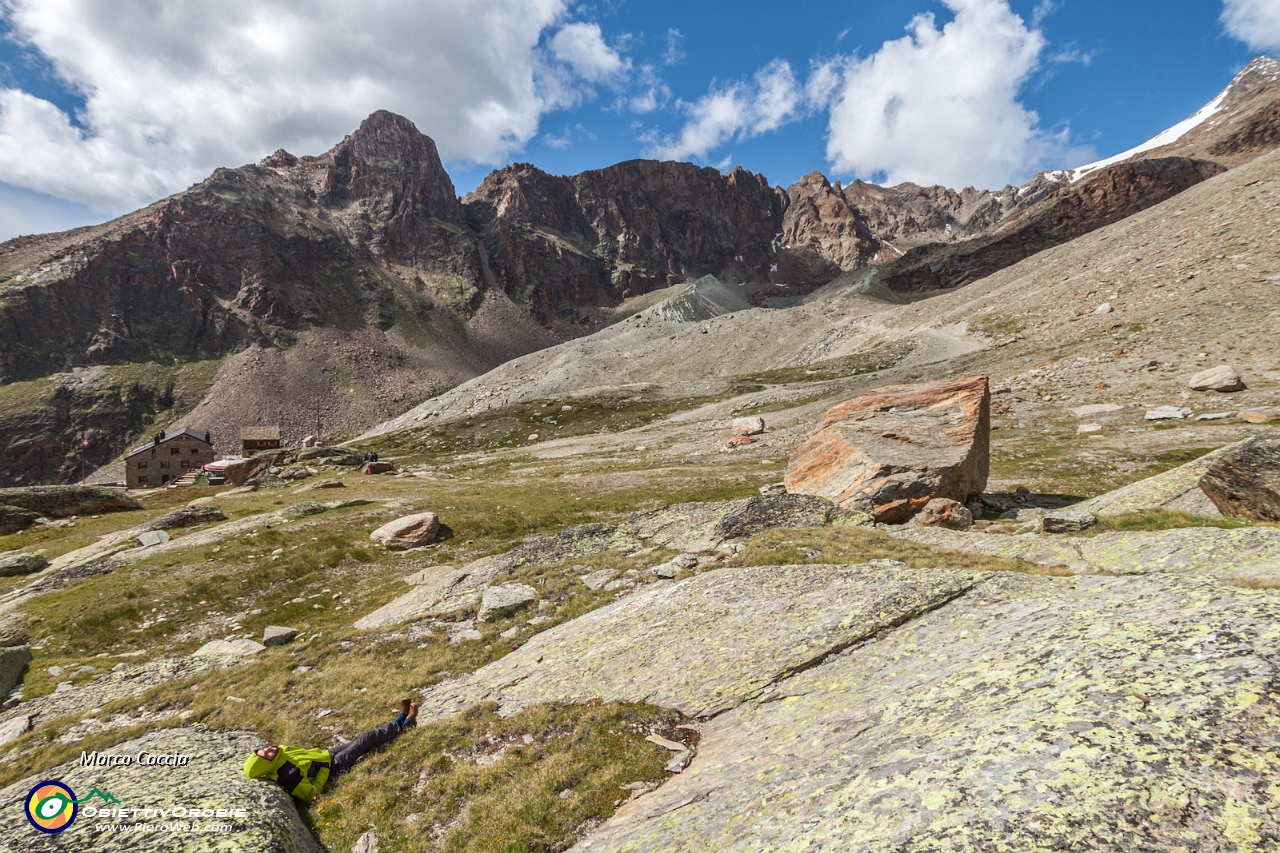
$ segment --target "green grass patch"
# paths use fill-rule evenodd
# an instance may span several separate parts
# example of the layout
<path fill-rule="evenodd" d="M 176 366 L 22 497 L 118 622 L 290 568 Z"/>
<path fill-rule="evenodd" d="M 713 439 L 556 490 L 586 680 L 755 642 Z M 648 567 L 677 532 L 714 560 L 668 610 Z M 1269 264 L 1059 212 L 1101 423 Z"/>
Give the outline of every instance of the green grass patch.
<path fill-rule="evenodd" d="M 1118 515 L 1101 517 L 1095 529 L 1099 532 L 1106 531 L 1150 531 L 1198 527 L 1209 527 L 1229 529 L 1258 526 L 1258 522 L 1227 516 L 1202 516 L 1184 512 L 1161 509 L 1148 509 Z"/>

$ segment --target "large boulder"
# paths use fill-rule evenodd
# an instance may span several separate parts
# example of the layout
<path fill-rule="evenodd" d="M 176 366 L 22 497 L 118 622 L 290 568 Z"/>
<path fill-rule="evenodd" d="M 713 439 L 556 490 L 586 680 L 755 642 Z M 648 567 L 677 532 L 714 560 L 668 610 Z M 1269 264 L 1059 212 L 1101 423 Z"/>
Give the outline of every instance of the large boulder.
<path fill-rule="evenodd" d="M 19 507 L 0 503 L 0 536 L 7 535 L 23 530 L 33 525 L 41 514 Z"/>
<path fill-rule="evenodd" d="M 1200 479 L 1199 486 L 1219 510 L 1225 515 L 1264 521 L 1280 521 L 1280 434 L 1270 434 L 1251 439 L 1216 460 Z"/>
<path fill-rule="evenodd" d="M 16 851 L 100 851 L 106 853 L 141 850 L 171 853 L 220 850 L 273 851 L 280 853 L 322 853 L 323 849 L 309 832 L 290 797 L 280 786 L 266 780 L 246 778 L 242 770 L 246 755 L 264 745 L 261 737 L 249 732 L 214 732 L 195 727 L 155 731 L 102 750 L 97 754 L 132 759 L 109 767 L 83 763 L 79 754 L 65 764 L 47 768 L 0 790 L 0 808 L 7 817 L 0 825 L 0 849 Z M 23 818 L 24 805 L 34 786 L 43 780 L 56 780 L 70 788 L 79 803 L 75 819 L 61 833 L 45 835 Z M 230 831 L 195 833 L 176 828 L 186 824 L 229 824 Z M 142 754 L 154 758 L 182 757 L 182 766 L 145 764 L 137 759 Z M 92 794 L 95 789 L 116 799 L 118 805 Z M 122 817 L 108 816 L 106 810 L 125 810 Z M 130 825 L 128 829 L 106 829 L 107 824 Z M 141 810 L 153 809 L 149 816 Z"/>
<path fill-rule="evenodd" d="M 98 486 L 51 485 L 0 489 L 0 505 L 16 507 L 50 517 L 63 517 L 140 509 L 138 502 L 119 490 Z"/>
<path fill-rule="evenodd" d="M 1236 392 L 1244 389 L 1245 385 L 1235 368 L 1228 365 L 1223 365 L 1198 372 L 1189 379 L 1188 385 L 1192 390 L 1203 391 L 1215 391 L 1225 393 Z"/>
<path fill-rule="evenodd" d="M 27 575 L 39 571 L 48 566 L 48 560 L 40 553 L 18 552 L 0 557 L 0 577 Z"/>
<path fill-rule="evenodd" d="M 788 492 L 822 496 L 843 507 L 871 513 L 879 523 L 906 522 L 934 498 L 943 497 L 962 503 L 983 492 L 989 467 L 990 394 L 985 376 L 880 388 L 825 411 L 814 433 L 792 454 L 784 480 Z"/>
<path fill-rule="evenodd" d="M 370 534 L 370 539 L 380 544 L 407 547 L 416 547 L 428 544 L 438 535 L 440 524 L 436 513 L 425 512 L 401 517 L 381 526 Z"/>
<path fill-rule="evenodd" d="M 0 699 L 7 695 L 20 681 L 27 666 L 32 661 L 32 656 L 28 647 L 26 645 L 0 649 Z"/>

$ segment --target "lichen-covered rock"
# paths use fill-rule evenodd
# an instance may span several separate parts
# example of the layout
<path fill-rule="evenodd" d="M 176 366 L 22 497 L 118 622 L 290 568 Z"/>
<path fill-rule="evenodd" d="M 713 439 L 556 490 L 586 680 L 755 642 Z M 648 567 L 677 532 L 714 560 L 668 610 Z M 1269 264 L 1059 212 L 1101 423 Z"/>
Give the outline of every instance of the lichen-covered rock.
<path fill-rule="evenodd" d="M 969 530 L 973 524 L 973 516 L 969 509 L 956 501 L 946 498 L 935 498 L 927 503 L 921 511 L 912 519 L 912 523 L 921 527 L 939 527 L 951 530 Z"/>
<path fill-rule="evenodd" d="M 107 853 L 142 850 L 160 853 L 210 853 L 233 850 L 285 853 L 324 853 L 302 821 L 288 794 L 273 782 L 247 779 L 242 770 L 245 756 L 264 744 L 261 738 L 250 732 L 217 733 L 196 728 L 159 730 L 111 747 L 108 753 L 133 759 L 128 765 L 82 766 L 79 757 L 0 789 L 0 809 L 8 818 L 0 823 L 0 849 L 16 851 L 101 851 Z M 81 802 L 76 818 L 66 830 L 52 835 L 41 833 L 22 817 L 25 800 L 34 785 L 45 779 L 57 779 L 70 788 Z M 150 756 L 186 756 L 184 766 L 146 765 L 136 759 L 141 753 Z M 228 832 L 196 832 L 173 828 L 188 823 L 230 825 Z M 165 813 L 126 812 L 124 818 L 98 812 L 106 809 L 169 810 Z M 133 824 L 131 831 L 99 829 L 109 824 Z M 114 804 L 89 794 L 96 789 L 120 801 Z M 174 809 L 198 810 L 195 816 Z"/>
<path fill-rule="evenodd" d="M 265 628 L 262 643 L 263 647 L 270 647 L 288 644 L 296 638 L 299 633 L 299 629 L 290 627 L 270 625 Z"/>
<path fill-rule="evenodd" d="M 1219 515 L 1218 511 L 1199 487 L 1199 480 L 1215 461 L 1245 443 L 1239 442 L 1210 452 L 1192 461 L 1157 475 L 1130 484 L 1074 505 L 1070 509 L 1100 516 L 1118 515 L 1152 509 L 1164 509 L 1202 515 Z"/>
<path fill-rule="evenodd" d="M 749 416 L 736 418 L 732 422 L 732 427 L 736 435 L 751 436 L 763 433 L 765 430 L 764 418 L 757 416 Z"/>
<path fill-rule="evenodd" d="M 482 622 L 510 614 L 536 600 L 538 596 L 534 588 L 524 584 L 508 583 L 484 588 L 481 595 L 481 606 L 477 619 Z"/>
<path fill-rule="evenodd" d="M 409 515 L 398 518 L 381 526 L 370 534 L 370 540 L 384 545 L 394 545 L 410 548 L 428 544 L 434 540 L 440 529 L 439 517 L 433 512 L 424 512 Z"/>
<path fill-rule="evenodd" d="M 1058 509 L 1046 512 L 1042 519 L 1043 531 L 1050 533 L 1081 532 L 1096 525 L 1098 520 L 1093 514 L 1071 509 Z"/>
<path fill-rule="evenodd" d="M 207 655 L 165 659 L 132 666 L 128 666 L 99 675 L 87 684 L 25 701 L 14 708 L 0 713 L 0 725 L 20 716 L 49 719 L 82 712 L 124 698 L 141 694 L 159 685 L 192 677 L 242 662 L 238 656 L 224 655 Z"/>
<path fill-rule="evenodd" d="M 1112 574 L 1187 573 L 1216 576 L 1220 578 L 1280 582 L 1280 529 L 1263 527 L 1234 529 L 1192 528 L 1136 532 L 1109 532 L 1090 537 L 1065 539 L 1040 537 L 1033 535 L 1003 535 L 957 532 L 934 528 L 903 527 L 889 531 L 891 536 L 965 552 L 1017 559 L 1075 574 L 1105 573 Z"/>
<path fill-rule="evenodd" d="M 118 490 L 100 486 L 49 485 L 0 489 L 0 505 L 14 506 L 44 515 L 59 518 L 74 515 L 86 515 L 140 509 L 140 503 Z"/>
<path fill-rule="evenodd" d="M 0 577 L 16 576 L 30 574 L 41 570 L 49 565 L 48 561 L 42 554 L 34 553 L 17 553 L 0 557 Z"/>
<path fill-rule="evenodd" d="M 29 647 L 24 645 L 4 648 L 0 648 L 0 697 L 6 696 L 19 682 L 25 669 L 32 659 Z"/>
<path fill-rule="evenodd" d="M 712 550 L 725 541 L 750 536 L 768 529 L 820 527 L 835 522 L 858 523 L 859 519 L 826 499 L 810 495 L 793 495 L 773 492 L 735 501 L 680 504 L 632 514 L 623 525 L 627 531 L 654 544 L 673 549 L 698 552 Z"/>
<path fill-rule="evenodd" d="M 36 520 L 41 517 L 40 513 L 35 512 L 15 506 L 0 503 L 0 536 L 7 535 L 23 530 L 35 524 Z"/>
<path fill-rule="evenodd" d="M 1272 434 L 1253 438 L 1217 458 L 1199 480 L 1199 487 L 1224 515 L 1264 521 L 1280 521 L 1280 435 Z"/>
<path fill-rule="evenodd" d="M 233 655 L 248 656 L 260 653 L 266 649 L 265 645 L 245 638 L 232 641 L 222 640 L 216 640 L 208 642 L 193 653 L 194 656 L 218 655 Z"/>
<path fill-rule="evenodd" d="M 871 512 L 880 523 L 906 522 L 935 497 L 946 497 L 963 504 L 984 490 L 989 466 L 990 394 L 985 376 L 881 388 L 826 410 L 812 435 L 792 453 L 784 479 L 788 492 L 822 496 L 846 508 Z"/>
<path fill-rule="evenodd" d="M 861 853 L 1088 850 L 1247 851 L 1276 849 L 1280 843 L 1280 753 L 1280 700 L 1274 688 L 1280 654 L 1280 603 L 1271 592 L 1236 589 L 1211 578 L 1163 576 L 1060 579 L 1001 573 L 954 601 L 780 684 L 767 701 L 750 701 L 702 725 L 698 752 L 687 771 L 629 803 L 573 849 L 577 851 L 664 850 L 857 850 Z"/>
<path fill-rule="evenodd" d="M 648 702 L 698 716 L 714 714 L 765 692 L 780 678 L 810 666 L 893 625 L 948 602 L 972 587 L 983 575 L 977 573 L 927 570 L 907 571 L 871 566 L 787 566 L 722 569 L 679 582 L 651 587 L 533 637 L 519 649 L 472 674 L 431 688 L 422 699 L 423 716 L 445 716 L 480 701 L 495 700 L 505 715 L 542 702 L 602 700 Z"/>
<path fill-rule="evenodd" d="M 143 525 L 144 530 L 166 530 L 208 523 L 226 521 L 228 517 L 216 506 L 205 504 L 203 505 L 190 505 L 178 508 Z"/>

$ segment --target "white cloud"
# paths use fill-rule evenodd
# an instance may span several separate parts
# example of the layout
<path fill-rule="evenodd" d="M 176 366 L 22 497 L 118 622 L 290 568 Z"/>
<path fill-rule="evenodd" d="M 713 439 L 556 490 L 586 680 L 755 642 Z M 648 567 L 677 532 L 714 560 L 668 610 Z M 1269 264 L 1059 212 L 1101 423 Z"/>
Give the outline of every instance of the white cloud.
<path fill-rule="evenodd" d="M 671 28 L 667 34 L 667 47 L 663 57 L 663 63 L 666 65 L 672 65 L 677 63 L 685 58 L 685 54 L 682 48 L 683 37 L 679 29 Z"/>
<path fill-rule="evenodd" d="M 1255 50 L 1280 50 L 1280 0 L 1225 0 L 1221 20 L 1228 34 Z"/>
<path fill-rule="evenodd" d="M 160 3 L 149 0 L 4 0 L 0 8 L 20 46 L 41 53 L 66 85 L 85 99 L 75 122 L 51 103 L 15 89 L 0 89 L 0 181 L 114 213 L 132 209 L 204 178 L 214 167 L 254 161 L 282 146 L 300 154 L 325 151 L 375 109 L 388 109 L 407 116 L 436 141 L 444 159 L 459 164 L 497 164 L 535 136 L 545 113 L 576 103 L 592 84 L 626 69 L 626 61 L 604 44 L 598 25 L 570 21 L 569 0 L 366 0 L 358 5 L 344 0 Z"/>
<path fill-rule="evenodd" d="M 708 94 L 691 103 L 679 102 L 678 106 L 690 117 L 677 136 L 657 139 L 649 135 L 651 155 L 666 159 L 707 159 L 711 151 L 731 141 L 746 139 L 774 130 L 798 117 L 808 106 L 805 89 L 800 85 L 789 63 L 782 60 L 775 60 L 756 72 L 751 81 L 737 81 L 721 87 L 713 85 Z"/>
<path fill-rule="evenodd" d="M 1047 41 L 1041 32 L 1027 25 L 1003 0 L 943 0 L 956 17 L 939 30 L 931 13 L 917 15 L 908 26 L 908 36 L 884 43 L 876 54 L 849 63 L 831 109 L 827 153 L 835 171 L 867 177 L 882 177 L 889 182 L 941 183 L 950 186 L 998 187 L 1027 178 L 1035 169 L 1057 164 L 1065 156 L 1066 132 L 1050 133 L 1040 128 L 1038 116 L 1018 102 L 1019 91 L 1036 68 Z M 1042 3 L 1040 14 L 1047 14 L 1051 6 Z"/>
<path fill-rule="evenodd" d="M 616 77 L 626 71 L 630 65 L 616 51 L 606 45 L 599 25 L 595 23 L 571 23 L 562 27 L 549 42 L 553 56 L 568 64 L 579 76 L 592 83 L 605 82 Z"/>

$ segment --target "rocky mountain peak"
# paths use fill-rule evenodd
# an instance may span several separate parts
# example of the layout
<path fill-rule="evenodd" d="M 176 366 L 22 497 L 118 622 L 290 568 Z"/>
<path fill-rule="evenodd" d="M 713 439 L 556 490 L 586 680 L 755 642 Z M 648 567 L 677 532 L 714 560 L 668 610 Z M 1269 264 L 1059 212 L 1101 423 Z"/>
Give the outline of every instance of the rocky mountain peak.
<path fill-rule="evenodd" d="M 420 132 L 410 120 L 385 110 L 378 110 L 365 119 L 357 130 L 332 149 L 326 156 L 331 162 L 322 180 L 320 191 L 322 201 L 329 206 L 342 206 L 353 201 L 367 200 L 393 217 L 422 215 L 458 224 L 462 223 L 462 209 L 451 180 L 444 168 L 433 140 Z"/>
<path fill-rule="evenodd" d="M 1228 108 L 1266 89 L 1275 87 L 1280 81 L 1280 61 L 1268 56 L 1261 56 L 1256 58 L 1234 78 L 1225 91 L 1222 103 L 1223 109 Z"/>

